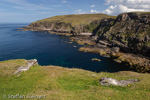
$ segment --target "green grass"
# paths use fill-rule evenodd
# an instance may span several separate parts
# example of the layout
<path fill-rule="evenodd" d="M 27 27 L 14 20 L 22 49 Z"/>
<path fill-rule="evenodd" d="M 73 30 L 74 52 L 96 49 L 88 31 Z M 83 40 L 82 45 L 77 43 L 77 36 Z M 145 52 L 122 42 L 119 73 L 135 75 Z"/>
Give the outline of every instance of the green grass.
<path fill-rule="evenodd" d="M 133 72 L 125 71 L 114 73 L 108 73 L 104 72 L 98 73 L 88 71 L 79 69 L 71 69 L 55 66 L 32 66 L 30 70 L 26 72 L 22 72 L 20 76 L 11 74 L 9 75 L 3 75 L 3 71 L 8 71 L 13 69 L 14 68 L 8 69 L 9 67 L 17 65 L 14 62 L 21 64 L 23 60 L 12 60 L 10 61 L 0 62 L 0 66 L 6 64 L 4 65 L 8 67 L 5 70 L 4 67 L 0 73 L 0 100 L 9 100 L 8 98 L 4 99 L 3 96 L 5 93 L 6 95 L 11 94 L 16 95 L 14 94 L 26 95 L 30 94 L 35 95 L 46 95 L 46 100 L 110 100 L 149 100 L 150 98 L 150 74 L 144 74 Z M 103 77 L 109 77 L 114 78 L 119 80 L 126 79 L 138 79 L 141 81 L 140 82 L 133 84 L 129 84 L 131 85 L 126 87 L 108 86 L 103 86 L 99 84 L 99 79 Z"/>
<path fill-rule="evenodd" d="M 110 16 L 103 14 L 78 14 L 74 15 L 66 15 L 56 16 L 52 17 L 37 21 L 38 22 L 34 22 L 34 23 L 47 22 L 60 22 L 69 23 L 74 27 L 75 26 L 82 25 L 82 24 L 86 25 L 90 24 L 93 20 L 98 20 L 106 18 L 115 18 L 115 16 Z"/>

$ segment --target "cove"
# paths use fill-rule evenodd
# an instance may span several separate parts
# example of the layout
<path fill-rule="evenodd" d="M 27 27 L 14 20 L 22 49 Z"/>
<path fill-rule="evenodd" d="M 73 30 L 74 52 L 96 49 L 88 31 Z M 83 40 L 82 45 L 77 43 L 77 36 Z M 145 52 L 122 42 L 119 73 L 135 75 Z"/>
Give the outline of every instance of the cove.
<path fill-rule="evenodd" d="M 44 66 L 45 65 L 53 65 L 71 68 L 78 68 L 91 71 L 98 72 L 102 72 L 100 71 L 107 72 L 115 72 L 120 71 L 127 70 L 127 68 L 121 64 L 119 64 L 115 62 L 111 59 L 102 57 L 98 54 L 88 53 L 79 52 L 78 50 L 81 46 L 76 43 L 72 43 L 72 44 L 65 42 L 70 42 L 69 38 L 65 36 L 50 34 L 46 32 L 23 31 L 17 29 L 28 25 L 27 23 L 2 23 L 4 24 L 0 24 L 0 61 L 8 60 L 13 59 L 37 59 L 39 64 Z M 93 61 L 92 62 L 92 58 L 97 58 L 101 60 L 101 62 Z"/>

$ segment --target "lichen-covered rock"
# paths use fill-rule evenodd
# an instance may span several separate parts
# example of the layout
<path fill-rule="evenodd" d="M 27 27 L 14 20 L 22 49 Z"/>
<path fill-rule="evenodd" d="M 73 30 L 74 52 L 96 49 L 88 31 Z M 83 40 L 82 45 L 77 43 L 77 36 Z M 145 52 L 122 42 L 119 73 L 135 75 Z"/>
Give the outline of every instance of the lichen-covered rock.
<path fill-rule="evenodd" d="M 21 73 L 22 71 L 26 71 L 30 69 L 30 67 L 34 65 L 38 65 L 38 63 L 36 59 L 31 59 L 33 60 L 28 60 L 26 66 L 20 66 L 14 74 Z"/>
<path fill-rule="evenodd" d="M 144 13 L 140 12 L 136 13 L 137 12 L 132 12 L 130 13 L 126 13 L 118 15 L 119 16 L 115 19 L 111 19 L 101 20 L 99 27 L 95 31 L 96 33 L 99 37 L 97 41 L 102 40 L 107 40 L 107 41 L 111 46 L 115 46 L 120 47 L 120 50 L 124 52 L 128 52 L 132 53 L 139 54 L 149 57 L 150 57 L 150 21 L 150 13 Z"/>
<path fill-rule="evenodd" d="M 108 85 L 106 86 L 110 85 L 121 86 L 126 86 L 133 83 L 138 82 L 140 81 L 137 79 L 121 80 L 120 81 L 112 78 L 108 78 L 104 77 L 105 78 L 101 78 L 99 81 L 101 85 Z"/>

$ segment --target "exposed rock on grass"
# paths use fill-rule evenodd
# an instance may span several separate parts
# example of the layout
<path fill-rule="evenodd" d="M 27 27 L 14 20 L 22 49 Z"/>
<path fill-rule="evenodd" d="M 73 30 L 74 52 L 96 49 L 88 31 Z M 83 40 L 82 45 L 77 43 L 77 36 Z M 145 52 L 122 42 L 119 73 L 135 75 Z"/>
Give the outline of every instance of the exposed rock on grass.
<path fill-rule="evenodd" d="M 23 71 L 28 71 L 29 70 L 31 66 L 38 65 L 38 63 L 36 59 L 32 59 L 34 60 L 28 60 L 26 66 L 20 66 L 14 74 L 21 73 Z"/>
<path fill-rule="evenodd" d="M 111 78 L 101 78 L 99 82 L 100 82 L 101 85 L 108 85 L 106 86 L 110 85 L 121 86 L 130 86 L 128 85 L 132 84 L 136 82 L 140 82 L 139 81 L 138 79 L 134 79 L 122 80 L 118 80 Z"/>

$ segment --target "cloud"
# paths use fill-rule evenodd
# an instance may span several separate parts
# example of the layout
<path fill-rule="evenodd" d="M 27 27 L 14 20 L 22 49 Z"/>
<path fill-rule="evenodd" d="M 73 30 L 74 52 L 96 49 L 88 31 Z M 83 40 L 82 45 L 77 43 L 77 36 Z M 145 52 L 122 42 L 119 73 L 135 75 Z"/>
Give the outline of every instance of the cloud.
<path fill-rule="evenodd" d="M 12 12 L 0 12 L 0 16 L 1 14 L 0 18 L 3 17 L 18 16 L 23 15 L 24 16 L 26 14 L 22 13 Z"/>
<path fill-rule="evenodd" d="M 67 3 L 67 1 L 65 0 L 63 1 L 61 2 L 63 3 Z"/>
<path fill-rule="evenodd" d="M 88 12 L 81 10 L 83 9 L 80 9 L 74 12 L 77 14 L 87 14 L 96 13 L 100 13 L 100 11 L 94 10 L 86 11 Z"/>
<path fill-rule="evenodd" d="M 104 11 L 102 12 L 110 15 L 115 15 L 126 12 L 142 11 L 150 11 L 150 0 L 104 0 L 107 2 L 105 4 L 110 6 Z"/>
<path fill-rule="evenodd" d="M 94 5 L 89 6 L 92 8 L 96 6 Z"/>
<path fill-rule="evenodd" d="M 17 5 L 13 7 L 13 8 L 25 10 L 40 10 L 38 9 L 46 10 L 50 10 L 53 8 L 48 8 L 44 6 L 35 4 L 28 2 L 25 0 L 2 0 L 8 3 L 9 3 Z"/>
<path fill-rule="evenodd" d="M 37 9 L 29 8 L 21 7 L 17 6 L 13 6 L 13 8 L 23 10 L 35 10 Z"/>
<path fill-rule="evenodd" d="M 52 5 L 52 7 L 62 7 L 62 5 Z"/>
<path fill-rule="evenodd" d="M 38 14 L 51 14 L 51 12 L 47 12 L 43 11 L 44 12 L 35 12 Z"/>
<path fill-rule="evenodd" d="M 100 11 L 95 10 L 91 10 L 91 13 L 100 13 Z"/>
<path fill-rule="evenodd" d="M 74 12 L 77 14 L 86 14 L 88 12 L 82 11 L 82 9 L 80 9 Z"/>

